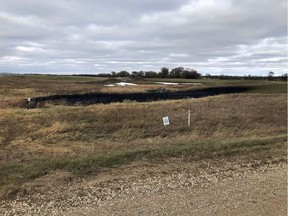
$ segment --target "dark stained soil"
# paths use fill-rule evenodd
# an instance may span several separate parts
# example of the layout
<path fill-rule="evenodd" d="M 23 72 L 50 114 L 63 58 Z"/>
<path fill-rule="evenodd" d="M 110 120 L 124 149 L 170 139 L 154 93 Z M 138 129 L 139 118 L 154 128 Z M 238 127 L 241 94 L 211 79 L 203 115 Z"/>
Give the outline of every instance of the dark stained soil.
<path fill-rule="evenodd" d="M 40 97 L 32 98 L 30 103 L 26 105 L 31 108 L 36 107 L 40 107 L 44 106 L 45 102 L 49 102 L 51 104 L 63 104 L 71 106 L 76 105 L 88 105 L 102 103 L 104 104 L 127 101 L 144 102 L 164 100 L 172 100 L 194 98 L 198 98 L 223 94 L 242 93 L 249 90 L 250 88 L 246 86 L 226 86 L 222 87 L 214 87 L 195 90 L 188 91 L 166 92 L 160 92 L 138 93 L 128 93 L 124 94 L 110 93 L 94 93 L 66 95 L 53 95 L 44 97 Z"/>

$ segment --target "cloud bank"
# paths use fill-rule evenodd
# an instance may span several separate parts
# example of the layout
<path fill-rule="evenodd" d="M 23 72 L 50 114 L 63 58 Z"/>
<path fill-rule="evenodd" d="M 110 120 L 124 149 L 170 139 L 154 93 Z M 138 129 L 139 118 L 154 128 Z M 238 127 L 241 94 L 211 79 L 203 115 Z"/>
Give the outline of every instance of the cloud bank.
<path fill-rule="evenodd" d="M 1 2 L 0 15 L 0 72 L 30 73 L 71 74 L 91 74 L 125 70 L 130 71 L 159 71 L 161 67 L 175 68 L 181 66 L 195 69 L 200 73 L 240 75 L 267 75 L 269 71 L 274 71 L 276 75 L 287 73 L 287 0 L 176 0 L 146 0 L 142 1 L 128 0 L 117 1 L 107 0 L 52 0 L 48 1 L 28 0 L 19 1 L 15 0 L 5 0 Z"/>

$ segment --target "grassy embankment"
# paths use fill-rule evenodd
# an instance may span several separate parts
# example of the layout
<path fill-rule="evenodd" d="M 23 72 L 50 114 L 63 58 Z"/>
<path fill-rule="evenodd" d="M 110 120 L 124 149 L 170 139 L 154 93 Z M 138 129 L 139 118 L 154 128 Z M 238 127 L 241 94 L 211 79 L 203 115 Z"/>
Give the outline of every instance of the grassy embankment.
<path fill-rule="evenodd" d="M 146 81 L 150 83 L 157 82 L 183 83 L 200 84 L 202 84 L 197 87 L 199 88 L 203 87 L 218 86 L 234 85 L 241 86 L 248 86 L 252 88 L 246 93 L 251 93 L 272 94 L 286 94 L 287 92 L 287 82 L 276 81 L 258 80 L 226 80 L 204 79 L 179 79 L 161 78 L 156 78 L 154 79 L 146 79 Z"/>
<path fill-rule="evenodd" d="M 105 105 L 77 106 L 73 107 L 63 106 L 51 106 L 47 108 L 30 110 L 17 108 L 1 108 L 0 123 L 0 141 L 1 145 L 0 156 L 0 187 L 6 188 L 35 178 L 55 170 L 60 170 L 72 172 L 78 175 L 87 175 L 96 174 L 104 169 L 130 163 L 136 160 L 158 161 L 170 157 L 183 157 L 189 160 L 224 157 L 236 155 L 258 155 L 268 157 L 275 155 L 286 156 L 286 115 L 287 105 L 286 94 L 238 94 L 196 99 L 142 103 L 120 103 Z M 167 115 L 170 117 L 171 125 L 165 128 L 162 124 L 162 117 Z M 187 112 L 190 108 L 191 112 L 191 127 L 187 127 Z M 34 92 L 42 88 L 34 83 L 31 88 Z M 83 90 L 83 86 L 76 81 L 75 87 Z M 265 93 L 269 93 L 269 88 L 265 88 Z M 53 80 L 54 86 L 58 83 Z M 12 84 L 8 91 L 12 89 Z"/>

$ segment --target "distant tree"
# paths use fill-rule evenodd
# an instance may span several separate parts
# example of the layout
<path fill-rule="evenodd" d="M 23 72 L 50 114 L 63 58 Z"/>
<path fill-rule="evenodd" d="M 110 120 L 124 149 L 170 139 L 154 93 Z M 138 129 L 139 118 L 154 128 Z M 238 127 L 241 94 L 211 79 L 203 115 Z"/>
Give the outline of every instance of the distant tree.
<path fill-rule="evenodd" d="M 131 77 L 136 78 L 143 78 L 144 76 L 144 72 L 142 71 L 136 72 L 138 71 L 133 71 L 131 75 Z"/>
<path fill-rule="evenodd" d="M 171 73 L 168 75 L 172 78 L 180 78 L 181 77 L 181 73 L 185 70 L 184 69 L 183 67 L 178 67 L 173 69 L 169 72 Z"/>
<path fill-rule="evenodd" d="M 190 79 L 199 79 L 201 78 L 201 74 L 196 71 L 197 70 L 191 69 L 186 69 L 182 71 L 181 74 L 181 78 Z"/>
<path fill-rule="evenodd" d="M 121 77 L 129 77 L 130 76 L 129 72 L 125 71 L 122 71 L 116 74 L 118 75 L 116 76 Z"/>
<path fill-rule="evenodd" d="M 133 77 L 138 77 L 138 72 L 137 71 L 133 71 L 131 75 Z"/>
<path fill-rule="evenodd" d="M 227 78 L 227 76 L 223 74 L 220 74 L 219 77 L 219 79 L 223 79 Z"/>
<path fill-rule="evenodd" d="M 281 81 L 286 81 L 287 83 L 287 73 L 286 73 L 282 75 L 281 76 Z"/>
<path fill-rule="evenodd" d="M 201 74 L 196 71 L 197 70 L 187 68 L 185 69 L 182 67 L 178 67 L 173 69 L 172 69 L 169 74 L 169 77 L 173 78 L 177 78 L 194 79 L 199 79 L 201 78 Z"/>
<path fill-rule="evenodd" d="M 144 74 L 146 74 L 142 71 L 140 71 L 137 73 L 138 77 L 144 77 Z"/>
<path fill-rule="evenodd" d="M 152 71 L 148 71 L 146 72 L 145 73 L 145 78 L 157 78 L 158 74 L 156 72 Z"/>
<path fill-rule="evenodd" d="M 269 81 L 273 80 L 274 72 L 270 71 L 268 74 L 268 79 Z"/>
<path fill-rule="evenodd" d="M 94 76 L 101 77 L 111 77 L 113 75 L 106 73 L 101 73 Z"/>
<path fill-rule="evenodd" d="M 167 78 L 169 74 L 169 69 L 165 67 L 162 67 L 161 70 L 160 74 L 159 72 L 159 77 L 163 78 Z"/>
<path fill-rule="evenodd" d="M 116 77 L 116 72 L 112 71 L 111 74 L 112 77 Z"/>

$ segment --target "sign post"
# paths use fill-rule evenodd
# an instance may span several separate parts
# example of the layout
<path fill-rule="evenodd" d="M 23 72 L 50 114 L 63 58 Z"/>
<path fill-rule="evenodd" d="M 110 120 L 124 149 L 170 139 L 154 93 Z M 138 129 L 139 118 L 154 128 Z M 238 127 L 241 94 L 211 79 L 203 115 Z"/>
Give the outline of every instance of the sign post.
<path fill-rule="evenodd" d="M 31 107 L 31 98 L 29 96 L 27 99 L 28 106 L 27 106 L 29 110 Z"/>

